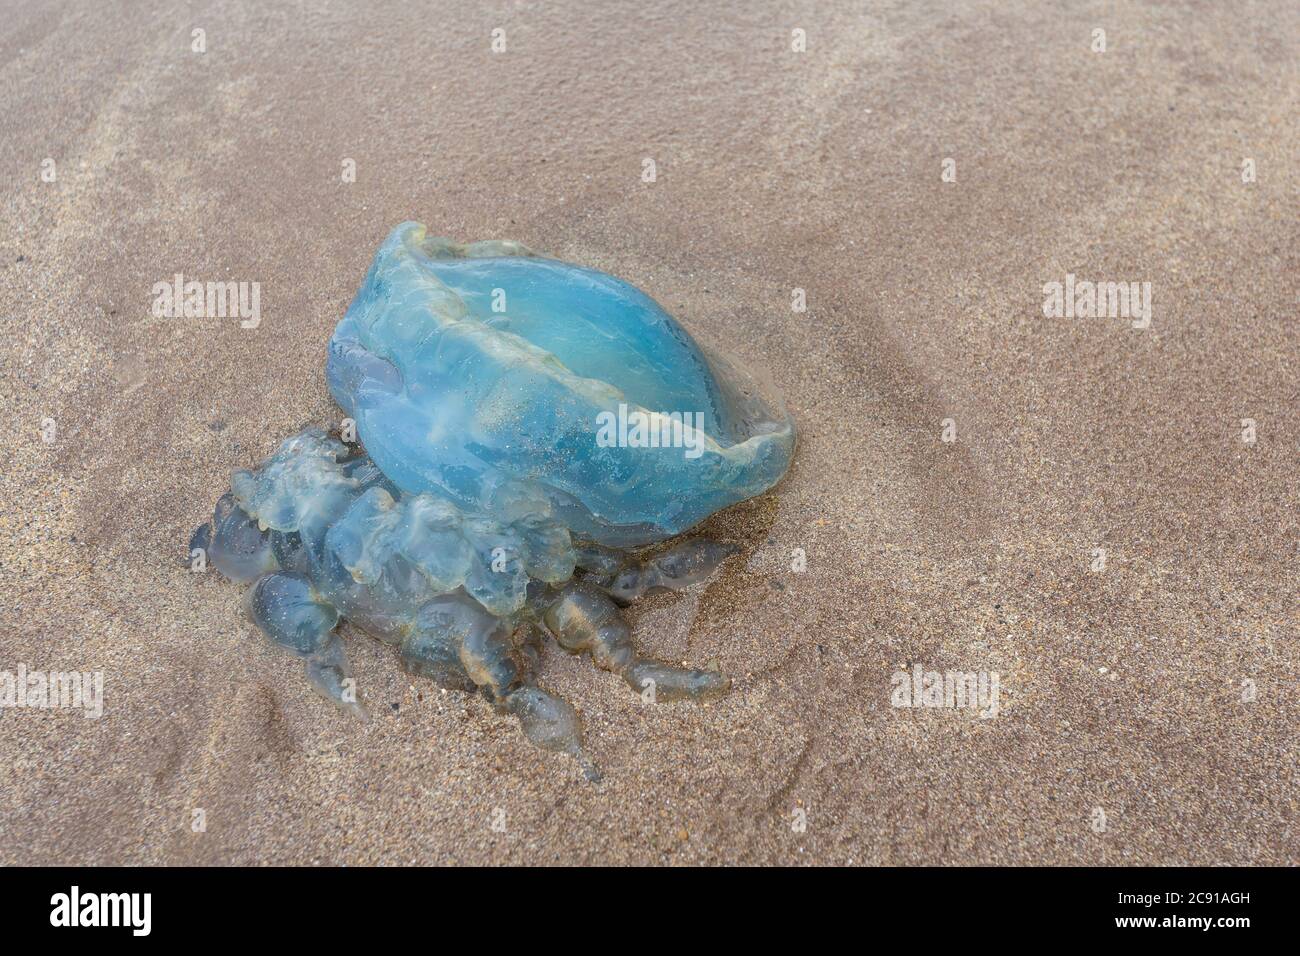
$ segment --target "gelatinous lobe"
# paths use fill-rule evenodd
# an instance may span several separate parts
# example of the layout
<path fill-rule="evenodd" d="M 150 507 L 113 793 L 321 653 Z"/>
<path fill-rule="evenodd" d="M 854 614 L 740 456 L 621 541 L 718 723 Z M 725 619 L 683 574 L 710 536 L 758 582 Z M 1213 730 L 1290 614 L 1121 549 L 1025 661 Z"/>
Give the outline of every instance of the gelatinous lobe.
<path fill-rule="evenodd" d="M 695 537 L 640 560 L 624 549 L 677 535 L 722 507 L 767 490 L 785 472 L 794 444 L 793 426 L 770 391 L 738 367 L 703 350 L 658 305 L 628 284 L 601 273 L 533 256 L 515 243 L 456 244 L 426 237 L 421 226 L 405 223 L 387 239 L 331 343 L 327 371 L 330 388 L 357 425 L 364 452 L 313 428 L 292 437 L 256 469 L 234 471 L 230 489 L 191 544 L 205 548 L 213 565 L 233 580 L 252 583 L 246 605 L 253 620 L 276 644 L 304 658 L 309 680 L 323 695 L 348 710 L 363 713 L 335 625 L 344 618 L 397 648 L 404 668 L 451 688 L 478 691 L 518 719 L 526 736 L 541 747 L 574 755 L 594 775 L 581 750 L 579 723 L 572 707 L 534 685 L 538 635 L 544 631 L 653 700 L 712 699 L 726 692 L 729 681 L 717 672 L 671 666 L 640 656 L 619 608 L 654 588 L 681 588 L 705 581 L 735 548 Z M 631 408 L 655 422 L 678 411 L 704 431 L 690 436 L 694 457 L 679 446 L 597 441 L 600 414 L 626 415 Z"/>

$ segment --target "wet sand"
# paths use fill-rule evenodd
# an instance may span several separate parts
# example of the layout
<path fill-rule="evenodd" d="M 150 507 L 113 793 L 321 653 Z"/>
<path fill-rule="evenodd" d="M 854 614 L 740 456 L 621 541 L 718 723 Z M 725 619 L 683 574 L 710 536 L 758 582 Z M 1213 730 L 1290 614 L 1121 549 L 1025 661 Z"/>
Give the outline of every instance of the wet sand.
<path fill-rule="evenodd" d="M 105 713 L 0 709 L 0 863 L 1284 864 L 1297 862 L 1299 333 L 1297 329 L 1297 6 L 1287 2 L 925 3 L 727 4 L 340 4 L 4 2 L 0 50 L 0 380 L 10 439 L 0 482 L 0 670 L 103 671 Z M 667 659 L 719 665 L 736 679 L 732 695 L 710 706 L 645 706 L 616 679 L 549 646 L 540 681 L 578 706 L 603 783 L 587 784 L 571 761 L 536 750 L 485 704 L 406 677 L 387 648 L 354 634 L 350 654 L 374 719 L 354 723 L 311 694 L 297 661 L 268 649 L 240 614 L 240 587 L 180 567 L 184 544 L 229 480 L 303 423 L 338 420 L 323 379 L 323 348 L 384 235 L 407 218 L 457 239 L 506 238 L 634 281 L 703 337 L 771 370 L 802 430 L 794 468 L 773 493 L 713 519 L 709 528 L 746 549 L 705 591 L 652 597 L 633 616 L 642 646 Z M 999 674 L 1000 712 L 891 707 L 891 674 L 914 667 Z M 154 318 L 152 287 L 175 276 L 260 283 L 262 320 Z M 1151 322 L 1043 316 L 1044 286 L 1067 279 L 1151 283 Z M 806 30 L 807 52 L 791 51 L 792 29 Z"/>

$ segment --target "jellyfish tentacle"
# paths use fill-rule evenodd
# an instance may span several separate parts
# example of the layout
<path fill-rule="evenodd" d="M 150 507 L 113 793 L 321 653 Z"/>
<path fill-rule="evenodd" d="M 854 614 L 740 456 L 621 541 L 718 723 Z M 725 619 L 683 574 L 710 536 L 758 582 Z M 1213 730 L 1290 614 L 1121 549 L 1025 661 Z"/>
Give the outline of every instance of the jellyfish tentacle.
<path fill-rule="evenodd" d="M 205 551 L 211 564 L 227 578 L 237 583 L 251 583 L 264 574 L 280 569 L 272 549 L 270 537 L 235 501 L 232 493 L 228 492 L 217 501 L 212 520 L 200 526 L 190 540 L 190 552 L 197 548 Z"/>
<path fill-rule="evenodd" d="M 532 658 L 525 648 L 515 644 L 508 621 L 494 616 L 461 592 L 436 597 L 421 607 L 411 634 L 403 641 L 400 653 L 405 667 L 411 672 L 430 677 L 444 686 L 481 690 L 497 709 L 515 715 L 526 738 L 543 749 L 567 754 L 577 759 L 588 779 L 599 779 L 599 774 L 581 748 L 581 724 L 572 706 L 532 683 Z"/>
<path fill-rule="evenodd" d="M 399 647 L 399 659 L 402 667 L 409 673 L 432 680 L 437 685 L 446 689 L 467 692 L 475 690 L 477 685 L 472 681 L 460 659 L 460 642 L 458 637 L 448 630 L 433 628 L 422 628 L 414 630 L 403 639 Z"/>
<path fill-rule="evenodd" d="M 654 588 L 678 590 L 704 582 L 712 576 L 725 559 L 738 551 L 734 545 L 697 537 L 679 543 L 646 561 L 633 563 L 624 567 L 604 580 L 601 585 L 618 604 L 626 606 Z"/>
<path fill-rule="evenodd" d="M 363 719 L 368 718 L 368 714 L 356 691 L 352 670 L 345 655 L 342 637 L 336 632 L 330 632 L 318 650 L 305 658 L 307 678 L 317 692 L 347 712 Z"/>
<path fill-rule="evenodd" d="M 545 611 L 543 621 L 560 646 L 575 654 L 588 653 L 598 668 L 617 674 L 635 691 L 644 694 L 649 692 L 655 701 L 712 700 L 724 695 L 730 688 L 730 680 L 719 672 L 674 666 L 638 655 L 630 630 L 618 607 L 607 593 L 588 582 L 573 582 L 561 589 L 556 599 Z"/>
<path fill-rule="evenodd" d="M 273 572 L 260 576 L 249 590 L 246 599 L 249 617 L 272 642 L 302 658 L 308 679 L 317 692 L 345 711 L 363 717 L 367 714 L 357 696 L 341 638 L 334 630 L 340 618 L 337 610 L 317 592 L 306 575 L 295 572 Z"/>

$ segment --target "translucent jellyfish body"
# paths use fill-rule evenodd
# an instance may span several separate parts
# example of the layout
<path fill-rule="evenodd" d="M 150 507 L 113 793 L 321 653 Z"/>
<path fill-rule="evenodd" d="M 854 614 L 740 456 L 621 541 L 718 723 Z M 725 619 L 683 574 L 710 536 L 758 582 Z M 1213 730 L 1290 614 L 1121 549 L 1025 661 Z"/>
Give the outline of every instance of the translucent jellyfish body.
<path fill-rule="evenodd" d="M 326 380 L 360 439 L 350 446 L 316 428 L 289 438 L 260 467 L 236 472 L 212 519 L 192 540 L 225 576 L 251 584 L 247 604 L 252 620 L 277 644 L 304 658 L 311 684 L 344 709 L 363 712 L 335 625 L 343 618 L 395 647 L 408 670 L 459 690 L 476 690 L 519 719 L 526 736 L 540 746 L 573 754 L 595 775 L 580 749 L 580 727 L 571 707 L 534 684 L 538 640 L 546 632 L 569 652 L 585 654 L 651 700 L 710 699 L 725 693 L 729 682 L 717 672 L 670 666 L 640 656 L 618 608 L 654 587 L 679 588 L 703 582 L 734 549 L 703 538 L 687 538 L 647 555 L 634 550 L 679 535 L 722 508 L 769 490 L 786 471 L 794 448 L 794 428 L 771 387 L 736 364 L 706 350 L 648 296 L 610 275 L 534 255 L 516 242 L 454 244 L 408 222 L 388 236 L 329 345 Z"/>

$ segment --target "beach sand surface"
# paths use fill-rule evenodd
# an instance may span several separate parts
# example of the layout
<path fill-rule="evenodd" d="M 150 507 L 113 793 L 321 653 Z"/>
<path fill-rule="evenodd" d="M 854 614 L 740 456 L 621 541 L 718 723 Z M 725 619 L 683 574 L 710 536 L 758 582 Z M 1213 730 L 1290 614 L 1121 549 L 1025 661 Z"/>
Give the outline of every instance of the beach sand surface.
<path fill-rule="evenodd" d="M 1288 2 L 501 3 L 2 2 L 0 8 L 0 384 L 9 440 L 0 479 L 0 671 L 103 672 L 103 712 L 0 708 L 0 863 L 134 864 L 617 863 L 660 864 L 1284 864 L 1298 862 L 1300 331 L 1297 326 L 1298 6 Z M 701 338 L 771 372 L 800 428 L 795 464 L 775 491 L 713 518 L 706 529 L 744 549 L 706 589 L 649 597 L 630 614 L 643 649 L 669 660 L 722 667 L 735 691 L 712 706 L 645 705 L 617 679 L 548 646 L 539 680 L 579 708 L 603 782 L 587 783 L 570 760 L 537 750 L 485 703 L 406 676 L 388 648 L 349 630 L 350 656 L 374 717 L 363 724 L 332 710 L 308 688 L 299 662 L 268 647 L 241 614 L 241 587 L 185 568 L 185 543 L 229 482 L 303 424 L 338 422 L 323 376 L 324 347 L 385 234 L 410 218 L 455 239 L 513 238 L 549 255 L 611 272 L 645 289 Z M 259 282 L 261 320 L 155 318 L 152 288 L 179 273 L 191 280 Z M 894 674 L 915 668 L 998 674 L 999 710 L 891 707 Z M 1084 281 L 1150 283 L 1150 319 L 1045 317 L 1045 284 Z"/>

